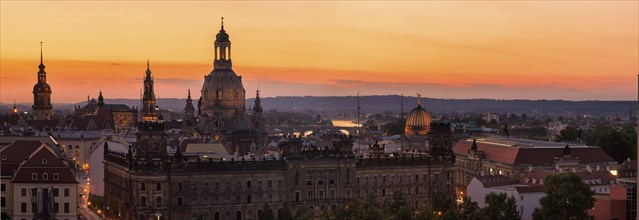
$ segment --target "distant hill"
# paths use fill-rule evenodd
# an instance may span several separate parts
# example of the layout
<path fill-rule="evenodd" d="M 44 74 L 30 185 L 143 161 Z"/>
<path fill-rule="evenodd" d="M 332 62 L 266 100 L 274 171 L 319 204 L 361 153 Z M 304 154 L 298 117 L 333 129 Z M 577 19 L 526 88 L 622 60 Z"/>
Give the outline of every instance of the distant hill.
<path fill-rule="evenodd" d="M 489 112 L 530 113 L 534 112 L 543 113 L 558 113 L 591 114 L 595 115 L 606 114 L 615 114 L 626 115 L 631 108 L 634 113 L 637 105 L 637 101 L 577 101 L 555 100 L 505 100 L 483 99 L 444 99 L 422 98 L 422 106 L 433 112 L 476 112 L 480 113 Z M 308 110 L 321 111 L 356 111 L 357 105 L 357 96 L 325 97 L 308 96 L 300 97 L 276 97 L 262 98 L 262 104 L 265 110 L 290 111 L 304 111 Z M 386 96 L 360 96 L 360 104 L 363 112 L 382 112 L 387 111 L 400 112 L 401 97 L 397 95 L 388 95 Z M 160 98 L 157 103 L 161 108 L 176 111 L 182 111 L 186 103 L 185 99 L 171 98 Z M 105 103 L 125 104 L 129 106 L 140 106 L 140 101 L 136 99 L 106 99 Z M 403 97 L 404 113 L 416 107 L 417 97 Z M 61 110 L 67 109 L 72 110 L 74 104 L 54 104 L 54 108 Z M 254 103 L 253 99 L 246 99 L 246 105 L 249 109 Z M 30 103 L 18 104 L 30 108 Z M 83 106 L 85 102 L 75 104 Z M 197 109 L 197 98 L 194 103 Z M 3 107 L 9 107 L 6 102 Z"/>
<path fill-rule="evenodd" d="M 519 112 L 523 113 L 536 111 L 541 113 L 558 112 L 573 112 L 577 114 L 589 113 L 590 114 L 627 114 L 631 107 L 636 112 L 637 101 L 576 101 L 554 100 L 505 100 L 483 99 L 446 99 L 422 98 L 421 104 L 430 111 L 437 112 Z M 354 111 L 357 107 L 357 96 L 335 97 L 317 97 L 309 96 L 307 97 L 284 97 L 262 98 L 262 104 L 265 109 L 276 109 L 280 111 L 321 110 L 333 111 L 338 110 L 347 110 Z M 399 112 L 402 98 L 397 95 L 389 95 L 385 96 L 360 96 L 360 105 L 363 111 L 368 112 L 377 112 L 390 111 Z M 404 111 L 407 112 L 417 106 L 417 97 L 403 97 Z M 253 99 L 247 100 L 247 105 L 253 105 Z"/>

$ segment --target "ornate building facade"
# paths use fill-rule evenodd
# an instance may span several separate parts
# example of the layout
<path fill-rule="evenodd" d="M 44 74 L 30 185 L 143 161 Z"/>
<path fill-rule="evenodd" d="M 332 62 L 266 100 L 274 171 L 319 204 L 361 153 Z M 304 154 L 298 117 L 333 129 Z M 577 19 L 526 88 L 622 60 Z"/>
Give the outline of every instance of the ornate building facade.
<path fill-rule="evenodd" d="M 391 199 L 395 193 L 402 193 L 415 209 L 420 209 L 437 196 L 454 198 L 454 157 L 450 151 L 452 134 L 439 136 L 442 140 L 438 146 L 443 150 L 419 154 L 390 155 L 381 153 L 371 158 L 358 158 L 353 155 L 353 141 L 350 136 L 336 135 L 330 137 L 331 146 L 321 147 L 305 144 L 302 139 L 288 136 L 280 140 L 279 151 L 283 155 L 278 159 L 270 159 L 251 156 L 226 159 L 183 154 L 179 147 L 174 154 L 167 153 L 167 138 L 162 120 L 157 119 L 151 72 L 147 69 L 141 121 L 138 126 L 136 150 L 129 148 L 127 153 L 112 151 L 106 145 L 104 149 L 105 206 L 107 219 L 220 219 L 256 220 L 267 203 L 276 214 L 287 205 L 294 211 L 300 208 L 309 208 L 317 218 L 321 210 L 341 207 L 356 199 L 363 199 L 373 196 L 381 200 Z M 244 105 L 244 91 L 240 78 L 231 70 L 230 45 L 227 34 L 222 26 L 215 43 L 216 54 L 215 69 L 206 77 L 199 104 L 197 129 L 202 133 L 211 136 L 212 140 L 235 146 L 235 154 L 243 155 L 251 150 L 248 146 L 254 146 L 265 132 L 261 121 L 262 109 L 258 91 L 252 113 L 253 119 L 249 120 Z"/>
<path fill-rule="evenodd" d="M 245 103 L 245 91 L 242 82 L 242 78 L 235 73 L 232 68 L 231 53 L 231 42 L 222 22 L 221 28 L 215 37 L 214 48 L 214 68 L 209 74 L 204 77 L 204 81 L 198 105 L 197 130 L 202 136 L 205 142 L 211 141 L 223 143 L 228 152 L 237 155 L 245 155 L 255 151 L 266 143 L 266 138 L 267 134 L 258 126 L 262 126 L 261 119 L 261 106 L 251 119 L 247 114 Z M 256 98 L 256 109 L 259 105 L 259 98 Z"/>
<path fill-rule="evenodd" d="M 497 175 L 517 179 L 532 171 L 567 172 L 575 172 L 595 170 L 604 170 L 617 172 L 617 163 L 599 147 L 580 145 L 569 146 L 564 143 L 541 141 L 525 139 L 505 138 L 494 137 L 479 139 L 458 141 L 453 147 L 456 162 L 458 169 L 455 175 L 456 188 L 457 192 L 466 192 L 466 188 L 474 176 Z"/>
<path fill-rule="evenodd" d="M 317 218 L 321 210 L 333 209 L 344 206 L 355 199 L 365 199 L 372 196 L 380 200 L 392 199 L 393 194 L 402 193 L 408 202 L 417 210 L 422 208 L 436 196 L 454 197 L 454 159 L 447 155 L 417 155 L 391 158 L 387 156 L 372 158 L 355 158 L 352 153 L 352 141 L 347 135 L 333 138 L 333 148 L 322 149 L 302 145 L 302 140 L 288 137 L 280 146 L 280 150 L 285 154 L 285 159 L 269 160 L 258 158 L 247 160 L 236 160 L 202 159 L 198 157 L 183 157 L 179 151 L 175 155 L 159 154 L 149 154 L 146 150 L 154 151 L 146 146 L 140 147 L 135 155 L 130 151 L 126 154 L 105 150 L 105 199 L 108 219 L 231 219 L 244 220 L 257 219 L 266 203 L 276 213 L 280 211 L 287 205 L 294 211 L 300 208 L 309 208 Z M 162 145 L 160 127 L 156 127 L 158 132 L 155 136 L 157 141 L 137 141 L 146 145 L 153 146 Z M 139 138 L 145 138 L 141 131 Z"/>
<path fill-rule="evenodd" d="M 45 66 L 43 63 L 42 46 L 41 42 L 41 62 L 39 66 L 38 65 L 39 70 L 37 74 L 38 82 L 33 86 L 34 103 L 32 107 L 33 111 L 33 120 L 51 120 L 52 116 L 52 112 L 51 95 L 52 93 L 50 85 L 46 81 L 46 77 Z"/>

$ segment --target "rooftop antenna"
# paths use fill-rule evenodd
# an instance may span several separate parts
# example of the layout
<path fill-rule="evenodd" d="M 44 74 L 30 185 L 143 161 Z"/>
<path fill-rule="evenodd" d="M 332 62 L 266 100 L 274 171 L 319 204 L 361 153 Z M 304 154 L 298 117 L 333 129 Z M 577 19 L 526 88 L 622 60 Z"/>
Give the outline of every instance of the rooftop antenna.
<path fill-rule="evenodd" d="M 361 125 L 360 124 L 360 112 L 361 108 L 360 103 L 360 91 L 358 91 L 357 94 L 357 134 L 360 134 L 359 129 Z"/>
<path fill-rule="evenodd" d="M 403 99 L 404 98 L 403 94 L 401 94 L 400 103 L 400 117 L 403 122 L 404 117 L 403 106 L 404 108 Z"/>

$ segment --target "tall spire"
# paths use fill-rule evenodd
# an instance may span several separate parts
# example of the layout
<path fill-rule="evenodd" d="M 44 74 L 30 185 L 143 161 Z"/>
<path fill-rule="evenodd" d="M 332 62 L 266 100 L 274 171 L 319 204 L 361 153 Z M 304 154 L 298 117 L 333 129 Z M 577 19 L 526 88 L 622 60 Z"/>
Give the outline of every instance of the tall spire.
<path fill-rule="evenodd" d="M 418 106 L 421 106 L 421 94 L 419 93 L 417 93 L 417 98 L 418 96 L 417 101 Z"/>
<path fill-rule="evenodd" d="M 157 121 L 157 114 L 155 110 L 156 104 L 156 98 L 154 94 L 154 84 L 149 65 L 149 61 L 147 58 L 147 65 L 146 76 L 144 82 L 144 91 L 142 100 L 143 104 L 142 114 L 143 116 L 142 121 Z"/>
<path fill-rule="evenodd" d="M 43 43 L 41 40 L 40 44 L 41 48 L 40 47 L 41 51 L 40 51 L 41 53 L 41 61 L 40 66 L 44 67 L 43 62 Z"/>
<path fill-rule="evenodd" d="M 225 18 L 221 17 L 221 30 L 224 30 L 224 19 Z"/>
<path fill-rule="evenodd" d="M 46 76 L 42 74 L 45 74 L 44 69 L 45 69 L 45 65 L 43 63 L 43 42 L 40 42 L 40 56 L 41 54 L 40 59 L 41 62 L 38 67 L 39 69 L 39 73 L 38 71 L 39 76 L 39 80 L 46 80 Z"/>
<path fill-rule="evenodd" d="M 146 72 L 146 77 L 150 79 L 151 75 L 150 65 L 149 63 L 149 59 L 147 59 L 147 68 L 145 74 Z"/>

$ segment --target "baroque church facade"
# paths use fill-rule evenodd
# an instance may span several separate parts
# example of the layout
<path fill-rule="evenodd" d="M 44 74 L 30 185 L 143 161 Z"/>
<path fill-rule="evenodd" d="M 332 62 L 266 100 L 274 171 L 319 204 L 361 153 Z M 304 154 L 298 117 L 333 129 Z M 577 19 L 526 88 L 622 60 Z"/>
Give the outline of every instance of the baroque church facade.
<path fill-rule="evenodd" d="M 222 22 L 221 28 L 215 39 L 214 46 L 214 61 L 213 70 L 205 77 L 198 104 L 197 113 L 197 122 L 187 121 L 188 125 L 195 125 L 195 129 L 203 138 L 205 142 L 222 142 L 229 154 L 242 155 L 246 155 L 254 152 L 265 144 L 267 134 L 264 129 L 262 121 L 262 110 L 259 98 L 259 91 L 257 91 L 253 113 L 249 115 L 246 109 L 245 102 L 245 98 L 246 92 L 242 83 L 242 77 L 237 75 L 232 69 L 231 50 L 231 42 Z M 186 119 L 192 119 L 192 103 L 189 90 L 189 97 L 185 109 Z"/>

